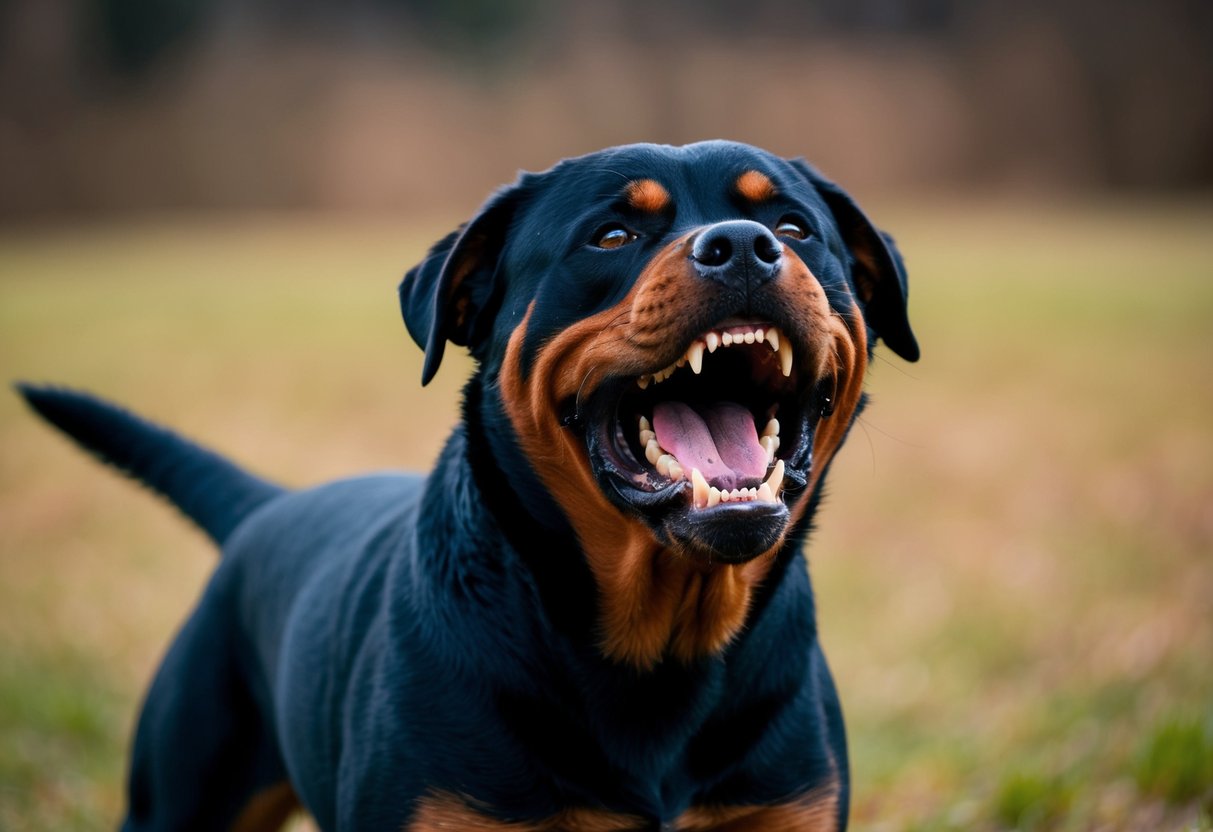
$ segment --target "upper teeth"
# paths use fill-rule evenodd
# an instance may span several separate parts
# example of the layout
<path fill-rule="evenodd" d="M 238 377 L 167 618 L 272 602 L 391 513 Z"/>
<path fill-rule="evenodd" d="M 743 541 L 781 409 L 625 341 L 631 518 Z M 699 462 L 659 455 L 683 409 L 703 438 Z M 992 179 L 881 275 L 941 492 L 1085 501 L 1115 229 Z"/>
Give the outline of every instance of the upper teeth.
<path fill-rule="evenodd" d="M 668 379 L 680 367 L 689 365 L 693 373 L 698 374 L 702 371 L 704 352 L 713 353 L 719 348 L 740 344 L 765 343 L 778 355 L 783 376 L 789 377 L 793 366 L 793 352 L 791 342 L 775 327 L 764 327 L 748 325 L 730 327 L 717 331 L 710 331 L 692 341 L 684 354 L 673 363 L 659 371 L 638 377 L 637 384 L 643 389 Z"/>

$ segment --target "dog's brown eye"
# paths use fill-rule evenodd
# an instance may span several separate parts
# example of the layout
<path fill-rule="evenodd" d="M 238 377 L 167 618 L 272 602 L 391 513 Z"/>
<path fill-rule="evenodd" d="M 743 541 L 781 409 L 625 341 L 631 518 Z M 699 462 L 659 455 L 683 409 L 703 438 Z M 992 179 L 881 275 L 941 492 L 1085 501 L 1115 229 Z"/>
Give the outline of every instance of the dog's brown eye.
<path fill-rule="evenodd" d="M 787 237 L 798 240 L 803 240 L 808 237 L 808 233 L 804 226 L 798 221 L 793 218 L 785 217 L 777 225 L 775 229 L 776 235 Z"/>
<path fill-rule="evenodd" d="M 599 248 L 606 249 L 615 249 L 623 246 L 636 239 L 636 235 L 621 226 L 612 224 L 600 229 L 596 236 L 594 245 Z"/>

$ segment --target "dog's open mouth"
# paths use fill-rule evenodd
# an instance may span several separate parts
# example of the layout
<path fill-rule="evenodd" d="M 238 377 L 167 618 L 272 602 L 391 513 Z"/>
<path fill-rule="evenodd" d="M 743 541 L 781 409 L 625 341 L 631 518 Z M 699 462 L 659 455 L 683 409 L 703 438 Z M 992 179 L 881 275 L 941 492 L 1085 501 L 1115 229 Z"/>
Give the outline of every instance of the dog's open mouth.
<path fill-rule="evenodd" d="M 784 496 L 805 486 L 810 462 L 813 431 L 819 416 L 831 406 L 832 379 L 819 380 L 796 362 L 810 363 L 786 332 L 771 323 L 728 320 L 694 337 L 680 357 L 668 366 L 634 377 L 616 379 L 600 388 L 591 406 L 587 442 L 596 477 L 610 496 L 644 515 L 655 527 L 689 549 L 716 560 L 735 562 L 747 560 L 776 545 L 790 517 Z"/>

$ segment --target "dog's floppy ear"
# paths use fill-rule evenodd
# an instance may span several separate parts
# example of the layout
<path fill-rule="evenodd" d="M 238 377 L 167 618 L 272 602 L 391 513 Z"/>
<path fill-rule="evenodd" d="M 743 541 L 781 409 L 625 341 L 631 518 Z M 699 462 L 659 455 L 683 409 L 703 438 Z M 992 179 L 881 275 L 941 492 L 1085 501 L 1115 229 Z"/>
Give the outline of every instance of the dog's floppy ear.
<path fill-rule="evenodd" d="M 446 341 L 474 349 L 487 337 L 500 302 L 497 269 L 507 233 L 521 197 L 521 187 L 516 185 L 501 190 L 491 197 L 474 217 L 433 246 L 423 261 L 407 272 L 399 287 L 401 310 L 408 331 L 425 353 L 422 377 L 423 386 L 432 380 L 441 362 Z"/>
<path fill-rule="evenodd" d="M 814 185 L 829 207 L 853 257 L 853 276 L 860 299 L 863 303 L 867 322 L 894 353 L 908 361 L 917 361 L 920 355 L 918 344 L 909 324 L 907 313 L 908 286 L 904 262 L 891 236 L 877 229 L 844 190 L 824 177 L 801 158 L 790 163 Z"/>

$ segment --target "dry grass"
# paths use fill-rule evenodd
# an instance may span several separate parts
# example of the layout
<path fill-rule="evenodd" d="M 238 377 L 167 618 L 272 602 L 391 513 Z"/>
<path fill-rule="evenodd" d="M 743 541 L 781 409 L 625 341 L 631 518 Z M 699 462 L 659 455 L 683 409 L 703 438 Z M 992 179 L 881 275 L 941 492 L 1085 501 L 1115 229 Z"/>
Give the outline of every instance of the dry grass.
<path fill-rule="evenodd" d="M 852 743 L 858 829 L 1210 829 L 1213 796 L 1213 598 L 1213 240 L 1209 205 L 1012 210 L 994 206 L 914 205 L 876 213 L 897 234 L 912 267 L 912 314 L 925 351 L 922 364 L 877 360 L 870 384 L 875 401 L 840 458 L 810 551 L 825 641 L 841 687 Z M 177 427 L 288 483 L 310 483 L 371 468 L 428 466 L 454 417 L 456 392 L 467 365 L 451 360 L 431 389 L 419 390 L 420 356 L 400 326 L 393 285 L 442 226 L 251 217 L 241 222 L 171 222 L 5 236 L 0 241 L 0 367 L 3 377 L 56 380 L 96 390 Z M 214 555 L 203 539 L 156 502 L 81 457 L 7 398 L 0 403 L 0 829 L 66 830 L 110 827 L 119 814 L 126 742 L 142 687 L 211 568 Z"/>

